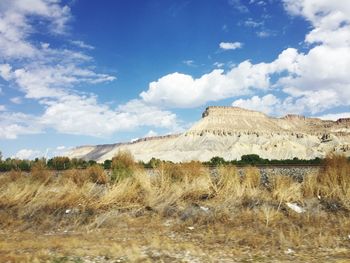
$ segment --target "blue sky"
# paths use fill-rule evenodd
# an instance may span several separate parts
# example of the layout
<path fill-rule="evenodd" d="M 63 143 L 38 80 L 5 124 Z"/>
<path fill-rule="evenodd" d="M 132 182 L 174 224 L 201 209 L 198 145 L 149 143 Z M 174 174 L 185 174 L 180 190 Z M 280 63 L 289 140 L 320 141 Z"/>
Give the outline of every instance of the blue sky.
<path fill-rule="evenodd" d="M 5 0 L 0 2 L 0 149 L 5 157 L 33 158 L 39 156 L 59 155 L 71 147 L 89 144 L 116 143 L 142 137 L 182 132 L 200 117 L 203 110 L 209 105 L 237 106 L 260 111 L 276 117 L 292 113 L 331 119 L 350 116 L 350 79 L 347 72 L 350 67 L 350 5 L 343 1 L 309 0 L 194 0 L 172 1 L 168 0 L 122 1 Z"/>

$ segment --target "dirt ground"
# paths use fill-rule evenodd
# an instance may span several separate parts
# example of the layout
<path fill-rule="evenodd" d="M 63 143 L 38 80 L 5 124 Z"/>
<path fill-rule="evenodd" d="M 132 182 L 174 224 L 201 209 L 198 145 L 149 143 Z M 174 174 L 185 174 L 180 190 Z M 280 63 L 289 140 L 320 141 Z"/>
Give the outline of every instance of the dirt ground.
<path fill-rule="evenodd" d="M 271 233 L 254 233 L 255 229 L 244 229 L 244 236 L 241 229 L 220 224 L 210 226 L 206 225 L 196 225 L 185 223 L 181 224 L 171 219 L 162 219 L 147 216 L 132 219 L 128 218 L 122 219 L 98 229 L 81 229 L 73 231 L 61 228 L 51 232 L 46 232 L 30 230 L 19 231 L 0 231 L 0 262 L 340 262 L 350 262 L 350 238 L 341 240 L 342 246 L 317 247 L 302 241 L 298 246 L 274 245 L 263 237 L 262 234 L 271 236 L 271 241 L 276 239 L 274 231 L 266 230 Z"/>

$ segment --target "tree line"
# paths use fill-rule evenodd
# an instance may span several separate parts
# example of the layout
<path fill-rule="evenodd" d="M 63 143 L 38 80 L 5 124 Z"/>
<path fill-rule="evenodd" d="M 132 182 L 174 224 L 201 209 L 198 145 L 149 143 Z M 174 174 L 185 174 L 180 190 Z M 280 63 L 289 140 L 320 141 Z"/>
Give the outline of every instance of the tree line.
<path fill-rule="evenodd" d="M 87 161 L 82 159 L 73 158 L 71 159 L 67 157 L 59 156 L 48 159 L 42 158 L 37 158 L 34 160 L 29 160 L 13 158 L 9 158 L 2 160 L 0 151 L 0 171 L 3 172 L 14 170 L 24 171 L 29 172 L 34 165 L 39 162 L 49 169 L 54 170 L 83 169 L 85 169 L 95 165 L 98 165 L 105 169 L 110 170 L 115 166 L 116 160 L 105 160 L 102 164 L 92 160 Z M 241 156 L 241 160 L 225 160 L 224 158 L 217 156 L 211 158 L 210 161 L 201 163 L 207 166 L 234 165 L 242 166 L 247 165 L 315 165 L 319 165 L 323 163 L 323 159 L 317 157 L 313 159 L 309 160 L 298 159 L 298 158 L 279 160 L 271 160 L 262 158 L 256 154 L 249 154 Z M 156 158 L 152 158 L 147 162 L 142 162 L 134 163 L 145 168 L 157 168 L 163 163 L 173 163 L 168 161 L 163 161 Z"/>

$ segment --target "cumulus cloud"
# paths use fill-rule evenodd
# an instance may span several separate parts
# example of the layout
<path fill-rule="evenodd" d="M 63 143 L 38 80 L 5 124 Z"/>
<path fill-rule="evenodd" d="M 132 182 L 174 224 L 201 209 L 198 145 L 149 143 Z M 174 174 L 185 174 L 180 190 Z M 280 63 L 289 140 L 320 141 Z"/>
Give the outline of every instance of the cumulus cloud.
<path fill-rule="evenodd" d="M 275 113 L 276 109 L 281 107 L 281 102 L 277 97 L 272 94 L 269 94 L 262 97 L 256 96 L 251 97 L 253 98 L 247 99 L 239 99 L 233 102 L 232 105 L 233 106 L 245 108 L 258 111 L 263 112 L 267 114 Z"/>
<path fill-rule="evenodd" d="M 148 90 L 141 93 L 140 95 L 143 100 L 148 103 L 164 107 L 170 107 L 190 108 L 202 105 L 209 101 L 215 101 L 244 94 L 248 94 L 254 89 L 267 89 L 270 84 L 268 74 L 270 70 L 270 65 L 263 63 L 254 65 L 248 61 L 244 61 L 226 73 L 221 69 L 217 69 L 196 79 L 189 75 L 176 72 L 165 76 L 151 83 Z"/>
<path fill-rule="evenodd" d="M 237 49 L 242 48 L 243 44 L 239 42 L 221 42 L 219 45 L 220 48 L 224 50 L 233 50 Z"/>
<path fill-rule="evenodd" d="M 39 123 L 45 127 L 51 127 L 61 133 L 76 134 L 81 134 L 93 136 L 103 136 L 110 135 L 116 132 L 131 130 L 141 126 L 146 126 L 161 127 L 176 130 L 178 124 L 175 113 L 160 110 L 154 106 L 145 105 L 142 101 L 138 100 L 131 101 L 124 105 L 120 105 L 117 109 L 113 110 L 106 106 L 98 103 L 96 96 L 87 97 L 82 100 L 80 96 L 70 95 L 62 98 L 58 101 L 46 101 L 47 108 L 45 112 L 40 118 Z"/>
<path fill-rule="evenodd" d="M 165 76 L 149 84 L 149 89 L 140 94 L 141 98 L 147 103 L 170 108 L 174 107 L 189 108 L 200 106 L 210 101 L 217 101 L 223 99 L 245 95 L 252 93 L 258 90 L 268 90 L 271 85 L 270 76 L 273 73 L 280 73 L 286 70 L 297 72 L 297 63 L 299 56 L 296 49 L 289 48 L 282 52 L 275 61 L 268 63 L 253 64 L 249 61 L 244 61 L 226 72 L 221 69 L 217 69 L 196 79 L 189 75 L 176 72 Z"/>

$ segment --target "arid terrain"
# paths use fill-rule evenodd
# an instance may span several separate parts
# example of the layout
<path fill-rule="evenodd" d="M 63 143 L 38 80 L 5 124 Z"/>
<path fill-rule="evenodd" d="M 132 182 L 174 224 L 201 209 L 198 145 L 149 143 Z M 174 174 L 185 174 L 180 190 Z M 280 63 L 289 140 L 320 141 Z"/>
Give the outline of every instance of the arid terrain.
<path fill-rule="evenodd" d="M 48 171 L 42 163 L 38 162 L 29 174 L 14 171 L 0 175 L 0 262 L 345 262 L 350 262 L 350 163 L 344 156 L 329 156 L 319 170 L 311 172 L 298 181 L 289 176 L 274 174 L 263 180 L 258 169 L 251 167 L 244 168 L 240 174 L 234 166 L 220 166 L 216 176 L 210 175 L 208 169 L 197 162 L 178 164 L 162 163 L 150 176 L 134 161 L 128 152 L 120 152 L 113 160 L 112 171 L 107 172 L 97 165 L 84 170 Z"/>
<path fill-rule="evenodd" d="M 178 162 L 195 160 L 202 161 L 207 161 L 216 155 L 229 160 L 239 159 L 244 154 L 257 154 L 263 158 L 272 159 L 292 159 L 296 157 L 303 159 L 312 159 L 316 157 L 324 157 L 330 153 L 340 153 L 350 157 L 350 119 L 346 118 L 335 121 L 328 121 L 296 115 L 288 115 L 282 118 L 273 118 L 259 112 L 235 107 L 208 107 L 203 114 L 201 120 L 196 123 L 188 130 L 181 134 L 139 139 L 131 143 L 123 143 L 107 145 L 87 146 L 78 147 L 67 153 L 70 158 L 82 158 L 102 162 L 107 159 L 111 159 L 120 150 L 128 150 L 139 160 L 147 162 L 153 157 L 164 160 Z"/>

